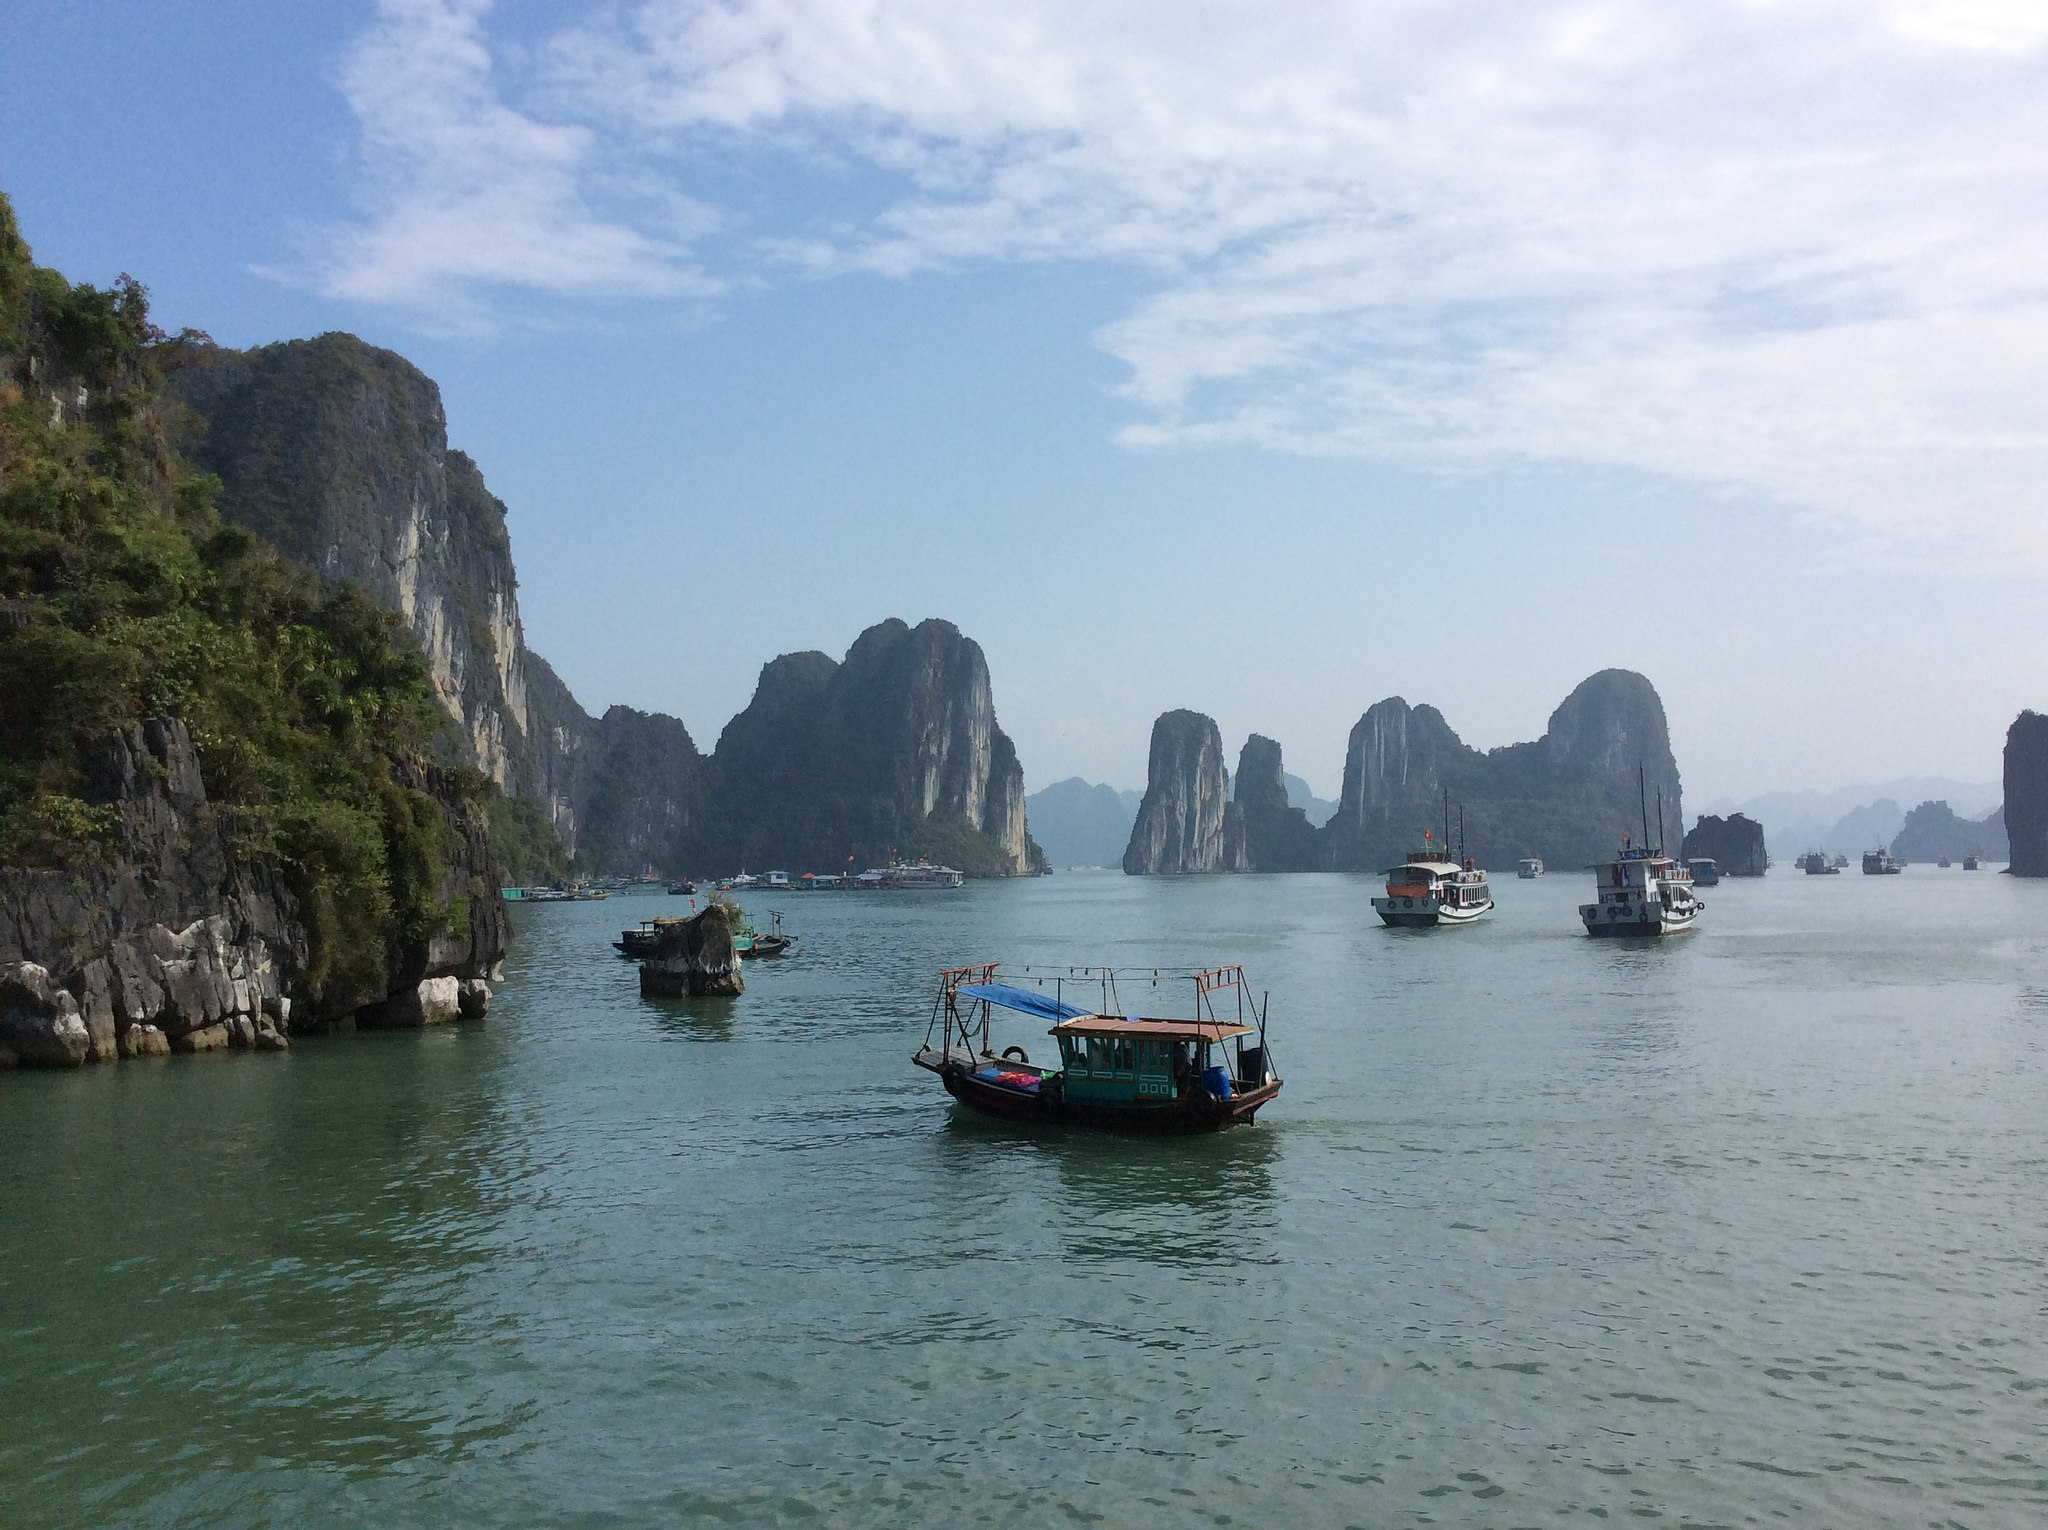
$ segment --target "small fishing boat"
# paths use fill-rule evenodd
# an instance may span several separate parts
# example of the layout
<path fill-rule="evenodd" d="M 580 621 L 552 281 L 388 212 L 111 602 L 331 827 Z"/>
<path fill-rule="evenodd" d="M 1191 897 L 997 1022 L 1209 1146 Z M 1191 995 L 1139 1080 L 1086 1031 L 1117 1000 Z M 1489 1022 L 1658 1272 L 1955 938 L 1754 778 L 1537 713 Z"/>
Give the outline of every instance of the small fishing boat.
<path fill-rule="evenodd" d="M 923 1046 L 912 1057 L 916 1065 L 937 1075 L 951 1097 L 978 1113 L 1007 1121 L 1161 1134 L 1207 1133 L 1251 1122 L 1282 1088 L 1266 1045 L 1266 1003 L 1250 1001 L 1240 966 L 1177 975 L 1193 983 L 1193 1019 L 1147 1018 L 1137 1014 L 1093 1011 L 1065 999 L 1066 978 L 1054 976 L 1052 990 L 997 981 L 998 963 L 944 971 Z M 1034 1066 L 1022 1046 L 993 1051 L 992 1011 L 998 1008 L 1051 1023 L 1060 1066 Z M 1100 984 L 1103 1011 L 1120 1011 L 1115 971 L 1081 968 L 1085 986 Z M 1235 996 L 1234 1012 L 1218 1013 L 1218 994 Z M 1156 982 L 1164 973 L 1142 969 Z"/>
<path fill-rule="evenodd" d="M 1949 868 L 1953 865 L 1951 857 L 1945 853 L 1938 858 L 1937 865 L 1942 868 Z"/>
<path fill-rule="evenodd" d="M 685 879 L 668 883 L 666 889 L 668 896 L 684 896 L 694 894 L 696 890 L 695 883 Z"/>
<path fill-rule="evenodd" d="M 1903 866 L 1884 849 L 1871 850 L 1862 854 L 1862 872 L 1867 875 L 1896 875 L 1902 872 Z"/>
<path fill-rule="evenodd" d="M 1671 858 L 1630 844 L 1626 837 L 1616 859 L 1593 865 L 1598 892 L 1595 902 L 1579 906 L 1588 935 L 1598 937 L 1659 936 L 1689 930 L 1705 905 L 1692 894 L 1690 870 Z"/>
<path fill-rule="evenodd" d="M 1529 856 L 1519 859 L 1517 873 L 1519 879 L 1535 879 L 1544 876 L 1544 865 L 1540 857 Z"/>
<path fill-rule="evenodd" d="M 1721 875 L 1716 860 L 1710 857 L 1696 857 L 1687 860 L 1685 864 L 1690 873 L 1695 886 L 1705 887 L 1718 885 Z"/>
<path fill-rule="evenodd" d="M 1980 869 L 1981 865 L 1980 859 L 1977 855 L 1971 854 L 1964 857 L 1962 869 L 1966 871 L 1975 871 Z"/>
<path fill-rule="evenodd" d="M 1824 851 L 1811 851 L 1797 859 L 1795 864 L 1808 875 L 1840 875 L 1841 867 L 1834 865 Z"/>
<path fill-rule="evenodd" d="M 786 934 L 782 928 L 780 911 L 771 911 L 771 931 L 765 934 L 757 932 L 750 924 L 733 932 L 732 939 L 735 949 L 743 959 L 762 959 L 782 956 L 795 945 L 796 937 Z"/>

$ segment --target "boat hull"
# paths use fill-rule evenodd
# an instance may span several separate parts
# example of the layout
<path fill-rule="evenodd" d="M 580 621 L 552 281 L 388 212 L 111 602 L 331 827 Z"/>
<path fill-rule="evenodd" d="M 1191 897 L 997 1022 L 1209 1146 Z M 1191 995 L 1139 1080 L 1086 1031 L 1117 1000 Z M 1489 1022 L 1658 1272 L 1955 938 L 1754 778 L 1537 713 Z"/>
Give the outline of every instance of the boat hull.
<path fill-rule="evenodd" d="M 1452 908 L 1429 898 L 1405 898 L 1381 897 L 1372 899 L 1374 909 L 1388 926 L 1403 928 L 1430 928 L 1440 924 L 1454 925 L 1471 924 L 1494 907 L 1491 900 L 1481 905 Z"/>
<path fill-rule="evenodd" d="M 1281 1081 L 1276 1079 L 1223 1100 L 1201 1089 L 1177 1099 L 1124 1104 L 1067 1099 L 1058 1087 L 1024 1090 L 978 1078 L 975 1069 L 960 1061 L 959 1049 L 944 1057 L 927 1047 L 912 1056 L 917 1065 L 937 1074 L 951 1097 L 981 1115 L 1018 1124 L 1071 1126 L 1149 1135 L 1182 1135 L 1210 1133 L 1254 1122 L 1257 1111 L 1279 1094 Z"/>
<path fill-rule="evenodd" d="M 1698 907 L 1685 911 L 1661 911 L 1655 916 L 1619 917 L 1623 904 L 1582 904 L 1579 910 L 1589 936 L 1600 938 L 1642 937 L 1678 934 L 1691 929 L 1698 917 Z M 1616 913 L 1617 917 L 1609 917 L 1610 912 Z"/>

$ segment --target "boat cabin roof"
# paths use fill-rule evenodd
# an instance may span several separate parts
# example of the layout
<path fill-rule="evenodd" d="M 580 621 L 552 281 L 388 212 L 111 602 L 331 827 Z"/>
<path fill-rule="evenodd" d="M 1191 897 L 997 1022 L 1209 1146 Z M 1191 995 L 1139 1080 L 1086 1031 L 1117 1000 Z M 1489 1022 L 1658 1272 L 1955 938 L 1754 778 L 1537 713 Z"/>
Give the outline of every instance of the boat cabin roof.
<path fill-rule="evenodd" d="M 1382 875 L 1392 875 L 1400 871 L 1412 869 L 1421 870 L 1440 875 L 1456 873 L 1463 868 L 1457 863 L 1433 859 L 1412 859 L 1397 866 L 1386 868 Z"/>
<path fill-rule="evenodd" d="M 1169 1019 L 1150 1019 L 1128 1016 L 1086 1015 L 1063 1021 L 1051 1028 L 1049 1034 L 1061 1036 L 1145 1037 L 1155 1039 L 1195 1041 L 1216 1041 L 1235 1036 L 1255 1033 L 1255 1027 L 1236 1022 L 1198 1022 Z"/>

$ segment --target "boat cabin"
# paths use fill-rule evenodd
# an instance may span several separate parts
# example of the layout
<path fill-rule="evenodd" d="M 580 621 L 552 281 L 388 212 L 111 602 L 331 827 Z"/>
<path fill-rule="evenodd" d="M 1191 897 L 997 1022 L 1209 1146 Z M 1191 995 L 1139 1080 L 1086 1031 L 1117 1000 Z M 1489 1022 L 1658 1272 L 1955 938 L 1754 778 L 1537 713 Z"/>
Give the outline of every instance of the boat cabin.
<path fill-rule="evenodd" d="M 1051 1030 L 1058 1043 L 1068 1099 L 1109 1102 L 1180 1098 L 1201 1082 L 1228 1098 L 1230 1081 L 1262 1083 L 1265 1068 L 1259 1047 L 1244 1048 L 1241 1038 L 1257 1034 L 1252 1026 L 1089 1015 L 1061 1022 Z M 1231 1057 L 1225 1043 L 1237 1038 L 1239 1057 Z"/>

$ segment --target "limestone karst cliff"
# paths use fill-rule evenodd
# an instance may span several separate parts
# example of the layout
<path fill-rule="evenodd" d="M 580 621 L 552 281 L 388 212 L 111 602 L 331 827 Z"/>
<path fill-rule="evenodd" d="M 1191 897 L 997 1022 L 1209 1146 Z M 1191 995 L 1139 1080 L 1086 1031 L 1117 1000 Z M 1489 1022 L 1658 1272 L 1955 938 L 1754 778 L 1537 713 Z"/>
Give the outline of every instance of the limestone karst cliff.
<path fill-rule="evenodd" d="M 1150 741 L 1147 786 L 1122 860 L 1125 873 L 1135 875 L 1168 875 L 1245 870 L 1244 822 L 1236 804 L 1228 800 L 1221 735 L 1213 719 L 1190 710 L 1175 710 L 1156 719 Z"/>
<path fill-rule="evenodd" d="M 1322 839 L 1302 808 L 1291 806 L 1279 742 L 1252 733 L 1241 750 L 1234 785 L 1234 801 L 1242 819 L 1247 869 L 1265 872 L 1315 871 L 1323 866 Z"/>
<path fill-rule="evenodd" d="M 0 197 L 0 735 L 0 1062 L 67 1064 L 170 1049 L 285 1045 L 288 1030 L 361 1016 L 398 1023 L 476 1011 L 507 932 L 484 815 L 491 789 L 481 773 L 442 762 L 449 722 L 424 659 L 395 616 L 355 588 L 326 584 L 217 512 L 215 483 L 179 451 L 185 412 L 166 395 L 163 376 L 190 348 L 150 324 L 146 290 L 126 277 L 103 291 L 34 265 L 5 195 Z"/>
<path fill-rule="evenodd" d="M 1767 872 L 1768 861 L 1763 826 L 1739 812 L 1725 817 L 1702 815 L 1683 840 L 1681 855 L 1685 858 L 1712 858 L 1723 876 L 1740 877 L 1764 876 Z"/>
<path fill-rule="evenodd" d="M 441 769 L 420 761 L 401 762 L 395 783 L 415 814 L 429 817 L 419 844 L 433 858 L 415 892 L 417 904 L 371 926 L 365 943 L 342 925 L 374 918 L 374 911 L 319 907 L 319 889 L 294 892 L 292 874 L 273 857 L 237 849 L 223 814 L 209 802 L 198 755 L 182 720 L 155 717 L 125 726 L 94 751 L 79 799 L 107 813 L 111 827 L 96 854 L 69 857 L 64 866 L 0 865 L 0 976 L 19 983 L 24 966 L 48 979 L 44 1004 L 14 1003 L 0 1029 L 0 1064 L 72 1065 L 164 1051 L 284 1044 L 281 1037 L 342 1022 L 417 1024 L 483 1010 L 490 978 L 510 947 L 510 931 L 480 807 Z M 445 1014 L 432 1008 L 445 987 Z"/>
<path fill-rule="evenodd" d="M 221 512 L 326 579 L 355 582 L 403 619 L 426 658 L 440 701 L 461 732 L 472 761 L 505 789 L 537 804 L 580 864 L 590 871 L 627 874 L 649 866 L 676 870 L 696 825 L 699 754 L 683 725 L 673 718 L 616 707 L 595 720 L 524 641 L 505 509 L 470 458 L 449 446 L 438 386 L 404 358 L 342 333 L 241 351 L 194 345 L 181 351 L 172 386 L 203 423 L 188 444 L 189 453 L 221 479 Z"/>
<path fill-rule="evenodd" d="M 1683 822 L 1681 788 L 1661 701 L 1649 680 L 1631 671 L 1605 670 L 1583 681 L 1552 714 L 1543 739 L 1480 752 L 1465 745 L 1436 709 L 1390 698 L 1369 708 L 1351 733 L 1338 814 L 1324 828 L 1326 864 L 1338 870 L 1378 870 L 1399 860 L 1442 822 L 1444 793 L 1448 791 L 1455 835 L 1457 809 L 1463 805 L 1467 851 L 1484 864 L 1501 867 L 1530 854 L 1562 867 L 1590 862 L 1617 847 L 1624 832 L 1640 839 L 1647 816 L 1649 837 L 1676 843 Z M 1638 765 L 1647 783 L 1639 806 Z"/>
<path fill-rule="evenodd" d="M 815 651 L 783 655 L 764 666 L 753 700 L 725 728 L 706 769 L 706 859 L 715 866 L 841 868 L 927 853 L 979 874 L 1014 875 L 1036 870 L 1038 859 L 1026 832 L 1022 768 L 1013 745 L 997 723 L 988 666 L 980 647 L 948 621 L 929 619 L 914 627 L 892 618 L 862 632 L 841 662 Z"/>
<path fill-rule="evenodd" d="M 2048 876 L 2048 716 L 2029 710 L 2023 711 L 2009 728 L 2003 756 L 2004 820 L 2009 847 L 2009 870 L 2013 875 L 2027 877 Z"/>
<path fill-rule="evenodd" d="M 1936 863 L 1944 857 L 1957 861 L 1972 855 L 1990 862 L 2007 862 L 2008 853 L 2002 809 L 1996 809 L 1981 819 L 1965 819 L 1956 814 L 1946 800 L 1925 800 L 1905 815 L 1904 823 L 1890 845 L 1890 853 L 1899 861 L 1910 863 Z"/>

